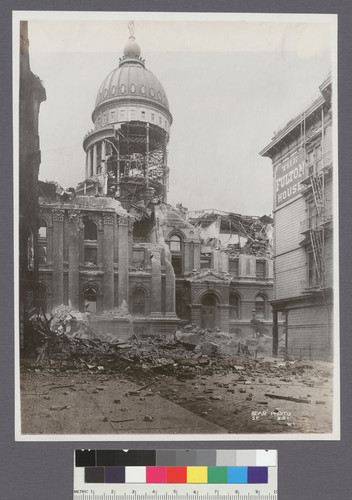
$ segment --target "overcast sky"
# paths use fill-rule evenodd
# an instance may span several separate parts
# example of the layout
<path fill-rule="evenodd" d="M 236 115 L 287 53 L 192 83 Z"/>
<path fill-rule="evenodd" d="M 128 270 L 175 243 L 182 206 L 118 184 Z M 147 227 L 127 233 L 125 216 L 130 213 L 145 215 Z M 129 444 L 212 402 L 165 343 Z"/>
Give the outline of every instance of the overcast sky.
<path fill-rule="evenodd" d="M 143 15 L 134 15 L 136 39 L 140 45 L 147 66 L 160 80 L 167 94 L 174 121 L 171 130 L 169 146 L 170 187 L 168 201 L 173 204 L 181 202 L 191 210 L 211 208 L 252 215 L 272 213 L 272 170 L 270 160 L 260 156 L 259 151 L 270 142 L 274 132 L 280 128 L 314 98 L 319 95 L 318 87 L 329 73 L 334 56 L 331 18 L 307 16 L 297 23 L 297 17 L 272 18 L 262 15 L 242 22 L 228 16 L 228 20 L 193 20 L 156 21 L 142 19 Z M 42 103 L 40 113 L 40 140 L 42 155 L 40 174 L 41 180 L 56 180 L 64 187 L 74 186 L 85 177 L 85 157 L 82 142 L 85 135 L 93 126 L 91 118 L 97 92 L 105 76 L 116 67 L 128 37 L 127 20 L 74 20 L 38 20 L 29 22 L 30 57 L 31 70 L 43 80 L 48 100 Z"/>

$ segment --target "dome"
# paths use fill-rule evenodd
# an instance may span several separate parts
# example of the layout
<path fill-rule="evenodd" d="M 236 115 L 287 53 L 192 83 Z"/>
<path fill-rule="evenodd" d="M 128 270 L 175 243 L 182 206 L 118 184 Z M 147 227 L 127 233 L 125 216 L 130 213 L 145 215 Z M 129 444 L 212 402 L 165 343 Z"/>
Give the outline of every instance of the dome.
<path fill-rule="evenodd" d="M 147 101 L 165 108 L 169 111 L 169 105 L 165 90 L 155 75 L 150 71 L 146 69 L 140 61 L 131 59 L 122 60 L 119 67 L 110 72 L 103 81 L 98 92 L 95 105 L 97 107 L 106 102 L 114 100 L 130 99 Z"/>
<path fill-rule="evenodd" d="M 130 23 L 129 27 L 131 34 L 124 48 L 124 55 L 120 59 L 119 66 L 109 73 L 103 81 L 100 87 L 97 95 L 95 104 L 96 108 L 94 114 L 102 105 L 109 104 L 118 104 L 118 102 L 127 99 L 135 103 L 143 102 L 143 105 L 153 105 L 160 109 L 166 111 L 170 117 L 168 100 L 164 89 L 160 82 L 152 72 L 145 68 L 144 60 L 140 57 L 141 51 L 139 44 L 137 43 L 133 33 L 134 25 Z"/>

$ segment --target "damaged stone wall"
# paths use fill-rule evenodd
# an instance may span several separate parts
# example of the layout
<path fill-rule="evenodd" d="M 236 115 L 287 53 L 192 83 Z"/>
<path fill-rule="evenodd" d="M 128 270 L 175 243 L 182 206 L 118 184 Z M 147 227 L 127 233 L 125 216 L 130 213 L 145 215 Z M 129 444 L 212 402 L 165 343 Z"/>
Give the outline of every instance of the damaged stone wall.
<path fill-rule="evenodd" d="M 200 229 L 200 235 L 203 247 L 207 247 L 214 249 L 224 250 L 231 255 L 236 256 L 243 254 L 252 255 L 262 258 L 272 258 L 272 243 L 273 219 L 268 216 L 258 217 L 248 216 L 232 213 L 223 212 L 215 210 L 203 210 L 205 211 L 189 212 L 189 221 L 196 227 Z"/>

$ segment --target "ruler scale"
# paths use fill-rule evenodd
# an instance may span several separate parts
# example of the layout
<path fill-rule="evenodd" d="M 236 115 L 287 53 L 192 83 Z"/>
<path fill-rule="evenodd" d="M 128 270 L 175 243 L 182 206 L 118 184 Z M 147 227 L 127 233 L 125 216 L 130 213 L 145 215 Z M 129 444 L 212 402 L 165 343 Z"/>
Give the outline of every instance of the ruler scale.
<path fill-rule="evenodd" d="M 76 450 L 74 472 L 74 500 L 277 500 L 277 450 Z"/>

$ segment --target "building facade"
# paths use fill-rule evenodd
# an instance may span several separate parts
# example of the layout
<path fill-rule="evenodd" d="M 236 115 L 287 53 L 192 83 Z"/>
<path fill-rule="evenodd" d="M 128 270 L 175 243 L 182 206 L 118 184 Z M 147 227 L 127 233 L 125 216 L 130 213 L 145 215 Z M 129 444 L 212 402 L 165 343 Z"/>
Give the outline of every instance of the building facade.
<path fill-rule="evenodd" d="M 38 123 L 40 104 L 46 100 L 46 92 L 39 78 L 32 73 L 30 66 L 28 32 L 28 26 L 26 21 L 20 21 L 20 71 L 19 94 L 19 195 L 19 297 L 21 345 L 23 345 L 26 334 L 25 313 L 35 300 L 38 281 L 38 214 L 39 210 L 38 191 L 38 176 L 41 159 L 38 130 Z"/>
<path fill-rule="evenodd" d="M 218 328 L 242 338 L 272 331 L 272 318 L 269 303 L 272 299 L 273 279 L 270 234 L 272 223 L 271 218 L 248 217 L 214 211 L 210 214 L 191 214 L 181 205 L 174 207 L 167 204 L 168 177 L 167 148 L 172 118 L 166 94 L 160 82 L 146 67 L 132 30 L 119 65 L 103 81 L 99 89 L 92 117 L 94 129 L 86 135 L 83 142 L 86 158 L 85 178 L 74 191 L 64 191 L 56 183 L 41 183 L 39 243 L 40 257 L 40 301 L 43 307 L 50 310 L 63 304 L 82 311 L 88 311 L 101 327 L 144 335 L 172 333 L 180 324 L 195 323 L 206 329 Z"/>
<path fill-rule="evenodd" d="M 328 77 L 319 88 L 320 96 L 302 113 L 289 122 L 284 129 L 278 132 L 270 143 L 260 154 L 270 158 L 273 164 L 274 196 L 274 299 L 272 303 L 274 320 L 273 338 L 277 348 L 277 325 L 278 312 L 285 316 L 286 328 L 285 347 L 289 353 L 327 359 L 332 356 L 333 280 L 333 170 L 332 137 L 333 130 L 331 96 L 331 77 Z"/>

